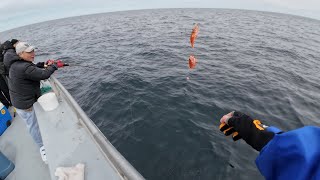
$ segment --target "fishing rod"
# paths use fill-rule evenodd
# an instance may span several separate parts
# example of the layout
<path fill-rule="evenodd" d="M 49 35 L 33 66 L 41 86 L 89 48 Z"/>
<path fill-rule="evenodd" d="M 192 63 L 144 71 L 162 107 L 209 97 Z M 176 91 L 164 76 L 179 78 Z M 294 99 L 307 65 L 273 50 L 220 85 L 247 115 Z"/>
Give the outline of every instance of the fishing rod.
<path fill-rule="evenodd" d="M 96 69 L 100 70 L 103 68 L 94 66 L 88 65 L 84 65 L 76 63 L 75 64 L 65 63 L 64 62 L 64 66 L 78 67 L 87 68 Z M 59 58 L 56 60 L 53 61 L 57 61 L 62 60 L 62 61 L 67 58 L 62 57 L 60 58 Z"/>
<path fill-rule="evenodd" d="M 63 63 L 63 66 L 76 67 L 89 68 L 101 70 L 102 68 L 101 67 L 97 67 L 88 65 L 74 64 L 67 63 Z"/>
<path fill-rule="evenodd" d="M 74 64 L 69 65 L 71 64 L 68 63 L 64 63 L 68 65 L 67 66 L 77 67 L 88 68 L 101 70 L 102 68 L 101 67 L 97 67 L 88 65 Z"/>

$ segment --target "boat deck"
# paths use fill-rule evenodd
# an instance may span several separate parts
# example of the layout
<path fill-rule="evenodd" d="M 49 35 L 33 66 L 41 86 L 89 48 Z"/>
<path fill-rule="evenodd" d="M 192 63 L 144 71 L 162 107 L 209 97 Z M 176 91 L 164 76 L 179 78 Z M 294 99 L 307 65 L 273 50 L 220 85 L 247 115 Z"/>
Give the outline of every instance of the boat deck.
<path fill-rule="evenodd" d="M 2 153 L 6 155 L 8 159 L 12 161 L 15 165 L 15 169 L 9 175 L 5 180 L 19 180 L 23 179 L 44 180 L 50 179 L 50 174 L 48 166 L 42 161 L 40 154 L 39 149 L 36 143 L 34 142 L 27 129 L 25 123 L 18 115 L 13 119 L 12 123 L 0 138 L 0 149 Z"/>
<path fill-rule="evenodd" d="M 74 166 L 79 163 L 85 164 L 85 180 L 97 179 L 120 180 L 125 179 L 140 180 L 144 179 L 126 160 L 112 145 L 107 139 L 88 117 L 81 108 L 62 85 L 53 77 L 50 81 L 52 87 L 58 98 L 59 106 L 55 109 L 51 111 L 44 111 L 38 102 L 34 106 L 47 156 L 48 164 L 46 164 L 42 161 L 39 149 L 36 144 L 32 139 L 23 120 L 17 115 L 13 120 L 12 124 L 4 133 L 0 138 L 0 150 L 5 155 L 15 164 L 15 170 L 5 179 L 12 180 L 30 179 L 35 180 L 53 180 L 57 179 L 54 174 L 57 167 L 67 167 Z"/>
<path fill-rule="evenodd" d="M 54 173 L 57 167 L 67 167 L 74 166 L 78 163 L 85 163 L 85 179 L 103 179 L 118 180 L 122 179 L 120 175 L 107 157 L 104 156 L 99 147 L 93 140 L 87 129 L 81 122 L 63 97 L 60 95 L 59 106 L 55 110 L 46 112 L 42 109 L 38 103 L 34 105 L 45 148 L 46 150 L 51 179 L 55 179 Z"/>

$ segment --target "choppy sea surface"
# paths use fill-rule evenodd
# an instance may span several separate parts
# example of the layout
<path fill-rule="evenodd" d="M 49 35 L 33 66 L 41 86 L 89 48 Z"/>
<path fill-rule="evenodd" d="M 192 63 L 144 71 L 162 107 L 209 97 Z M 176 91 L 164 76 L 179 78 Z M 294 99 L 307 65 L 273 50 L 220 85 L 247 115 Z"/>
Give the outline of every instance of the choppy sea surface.
<path fill-rule="evenodd" d="M 59 70 L 54 74 L 69 91 L 84 110 L 111 142 L 145 178 L 154 180 L 243 179 L 263 179 L 253 162 L 259 153 L 241 141 L 233 142 L 231 138 L 226 138 L 218 129 L 220 117 L 233 110 L 239 110 L 261 120 L 264 124 L 277 126 L 286 131 L 308 125 L 320 125 L 320 21 L 301 17 L 282 14 L 251 11 L 214 9 L 166 9 L 161 10 L 148 10 L 108 13 L 62 19 L 35 24 L 0 33 L 0 41 L 16 38 L 29 42 L 38 47 L 36 54 L 36 61 L 44 61 L 50 58 L 63 60 L 71 65 Z M 200 31 L 193 50 L 190 46 L 189 37 L 194 23 L 199 23 Z M 193 53 L 198 60 L 196 68 L 192 70 L 188 69 L 188 56 Z"/>

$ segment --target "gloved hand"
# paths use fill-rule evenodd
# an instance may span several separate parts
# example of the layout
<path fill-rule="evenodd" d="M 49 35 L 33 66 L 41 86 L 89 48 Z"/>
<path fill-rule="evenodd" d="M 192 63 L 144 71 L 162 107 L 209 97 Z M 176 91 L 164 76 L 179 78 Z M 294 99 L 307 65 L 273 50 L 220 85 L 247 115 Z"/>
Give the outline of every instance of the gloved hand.
<path fill-rule="evenodd" d="M 236 132 L 234 128 L 229 126 L 226 122 L 228 122 L 226 121 L 232 117 L 234 112 L 230 112 L 229 114 L 223 116 L 220 121 L 221 123 L 219 127 L 220 131 L 224 133 L 227 137 L 228 136 L 232 134 L 232 137 L 234 141 L 236 141 L 240 139 L 241 139 L 241 137 L 238 132 Z"/>
<path fill-rule="evenodd" d="M 61 60 L 56 60 L 55 63 L 59 68 L 60 68 L 65 66 L 65 62 L 64 64 Z"/>
<path fill-rule="evenodd" d="M 54 60 L 54 64 L 59 68 L 66 66 L 69 66 L 69 64 L 65 63 L 60 60 L 56 60 L 55 62 Z"/>
<path fill-rule="evenodd" d="M 46 61 L 46 65 L 50 65 L 54 64 L 54 60 L 49 59 L 49 60 Z"/>
<path fill-rule="evenodd" d="M 236 141 L 242 138 L 239 134 L 240 133 L 236 132 L 234 128 L 229 126 L 229 125 L 225 123 L 221 123 L 219 127 L 220 131 L 224 133 L 227 137 L 228 136 L 232 134 L 232 137 L 234 141 Z"/>
<path fill-rule="evenodd" d="M 264 125 L 258 120 L 254 120 L 249 116 L 240 112 L 232 112 L 222 117 L 220 121 L 221 122 L 220 129 L 220 130 L 224 132 L 225 135 L 228 135 L 233 134 L 233 140 L 237 140 L 241 138 L 246 141 L 247 145 L 248 144 L 258 151 L 259 151 L 274 137 L 275 133 L 267 131 L 266 128 L 269 127 Z"/>

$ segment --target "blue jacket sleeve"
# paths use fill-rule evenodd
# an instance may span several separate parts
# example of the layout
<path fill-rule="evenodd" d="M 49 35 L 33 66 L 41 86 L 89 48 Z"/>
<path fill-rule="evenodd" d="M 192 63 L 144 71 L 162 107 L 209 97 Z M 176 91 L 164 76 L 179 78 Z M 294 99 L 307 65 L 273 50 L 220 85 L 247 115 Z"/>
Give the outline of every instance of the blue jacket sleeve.
<path fill-rule="evenodd" d="M 320 179 L 320 128 L 312 126 L 308 126 L 281 134 L 276 134 L 272 140 L 261 150 L 259 155 L 256 160 L 256 164 L 258 168 L 262 174 L 266 179 L 270 179 L 274 180 L 278 179 L 282 179 L 286 180 L 291 179 L 299 180 L 310 179 Z"/>

